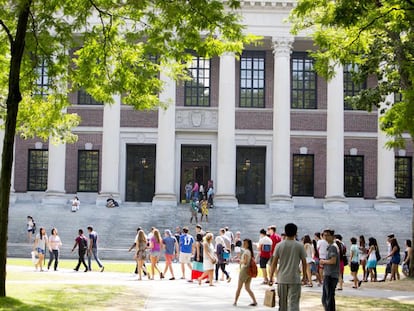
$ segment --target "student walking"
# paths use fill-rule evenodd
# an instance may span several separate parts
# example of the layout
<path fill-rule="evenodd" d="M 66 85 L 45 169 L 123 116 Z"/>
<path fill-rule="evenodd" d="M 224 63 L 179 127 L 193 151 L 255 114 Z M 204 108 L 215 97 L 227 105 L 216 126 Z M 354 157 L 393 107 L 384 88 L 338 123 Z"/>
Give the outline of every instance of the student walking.
<path fill-rule="evenodd" d="M 81 264 L 83 264 L 85 268 L 84 272 L 88 272 L 88 267 L 86 264 L 85 259 L 85 255 L 87 251 L 88 245 L 87 238 L 84 236 L 82 228 L 78 230 L 78 235 L 75 240 L 75 243 L 72 249 L 72 253 L 74 251 L 77 246 L 78 248 L 78 256 L 79 254 L 78 262 L 77 266 L 73 270 L 78 271 Z"/>
<path fill-rule="evenodd" d="M 338 282 L 339 275 L 340 271 L 339 266 L 340 262 L 339 257 L 338 247 L 334 243 L 334 230 L 327 229 L 323 231 L 323 238 L 327 241 L 328 245 L 326 259 L 321 259 L 320 262 L 324 268 L 323 290 L 322 297 L 322 303 L 324 307 L 325 311 L 336 311 L 335 300 L 335 289 Z M 356 238 L 355 241 L 356 244 Z"/>
<path fill-rule="evenodd" d="M 306 254 L 305 249 L 302 243 L 296 241 L 297 227 L 294 223 L 287 223 L 285 229 L 286 239 L 279 243 L 276 247 L 274 257 L 272 261 L 269 280 L 273 280 L 273 274 L 277 271 L 279 306 L 279 311 L 294 310 L 299 310 L 299 304 L 301 293 L 301 275 L 298 267 L 301 262 L 305 274 L 306 272 Z M 273 285 L 273 283 L 269 281 L 269 285 Z M 277 269 L 278 264 L 279 264 L 279 268 Z"/>
<path fill-rule="evenodd" d="M 88 226 L 87 229 L 89 233 L 89 237 L 88 258 L 88 268 L 90 272 L 91 270 L 91 264 L 92 254 L 100 269 L 100 273 L 104 271 L 104 267 L 100 260 L 98 256 L 98 234 L 94 231 L 92 226 Z"/>
<path fill-rule="evenodd" d="M 60 237 L 58 236 L 58 232 L 56 228 L 51 229 L 51 235 L 49 238 L 49 250 L 50 258 L 48 264 L 48 271 L 49 269 L 54 260 L 54 271 L 57 271 L 58 264 L 59 258 L 60 246 L 61 248 L 62 244 Z"/>
<path fill-rule="evenodd" d="M 240 269 L 238 283 L 234 301 L 233 306 L 237 306 L 237 304 L 243 285 L 244 285 L 246 290 L 253 301 L 249 306 L 257 306 L 257 302 L 254 294 L 250 287 L 252 278 L 248 272 L 251 263 L 253 264 L 251 260 L 252 256 L 254 256 L 252 241 L 249 239 L 244 239 L 242 244 L 244 249 L 240 259 Z"/>

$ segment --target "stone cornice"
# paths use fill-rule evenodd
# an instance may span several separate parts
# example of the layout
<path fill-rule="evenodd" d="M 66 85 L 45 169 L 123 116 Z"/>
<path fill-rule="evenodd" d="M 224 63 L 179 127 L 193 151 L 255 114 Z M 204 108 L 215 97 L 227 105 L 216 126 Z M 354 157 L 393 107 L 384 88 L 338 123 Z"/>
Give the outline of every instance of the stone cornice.
<path fill-rule="evenodd" d="M 288 8 L 292 8 L 296 6 L 297 2 L 297 0 L 241 0 L 241 7 L 255 7 L 259 8 L 260 7 L 271 7 Z"/>

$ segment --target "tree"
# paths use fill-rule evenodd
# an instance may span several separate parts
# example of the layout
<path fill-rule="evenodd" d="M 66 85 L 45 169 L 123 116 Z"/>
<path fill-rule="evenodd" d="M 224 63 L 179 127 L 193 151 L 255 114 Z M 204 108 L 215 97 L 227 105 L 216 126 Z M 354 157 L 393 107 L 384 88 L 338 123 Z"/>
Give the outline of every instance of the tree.
<path fill-rule="evenodd" d="M 403 137 L 403 133 L 409 133 L 413 141 L 414 135 L 414 90 L 413 86 L 414 76 L 414 34 L 412 26 L 414 22 L 414 2 L 410 0 L 370 0 L 348 1 L 313 0 L 299 0 L 296 8 L 291 12 L 290 19 L 293 25 L 293 33 L 297 34 L 301 31 L 309 30 L 318 50 L 311 53 L 316 61 L 315 67 L 318 73 L 327 79 L 333 78 L 335 64 L 349 64 L 356 65 L 358 69 L 353 76 L 354 82 L 359 83 L 365 81 L 368 76 L 375 76 L 379 83 L 374 87 L 363 90 L 356 96 L 349 99 L 354 106 L 370 111 L 375 105 L 381 110 L 380 127 L 391 138 L 387 144 L 389 148 L 404 146 L 406 142 Z M 386 96 L 393 93 L 402 95 L 402 100 L 394 103 L 386 102 Z M 410 276 L 414 276 L 413 272 L 414 264 L 412 257 L 410 268 Z M 386 108 L 380 108 L 380 102 L 385 102 Z M 412 232 L 414 241 L 414 215 L 412 225 Z"/>
<path fill-rule="evenodd" d="M 99 101 L 110 104 L 115 94 L 122 94 L 124 103 L 131 104 L 137 109 L 150 109 L 167 103 L 159 103 L 158 96 L 163 87 L 158 77 L 160 70 L 166 70 L 175 80 L 186 76 L 185 68 L 192 56 L 191 51 L 195 51 L 199 56 L 210 57 L 227 52 L 241 52 L 244 43 L 251 42 L 251 37 L 244 35 L 237 10 L 240 5 L 239 1 L 233 0 L 226 1 L 226 9 L 222 1 L 214 0 L 144 0 L 140 1 L 120 0 L 0 0 L 0 100 L 6 102 L 0 106 L 0 115 L 5 122 L 5 131 L 0 182 L 0 296 L 5 296 L 7 240 L 10 185 L 14 139 L 16 133 L 25 137 L 36 137 L 64 142 L 77 140 L 70 130 L 80 122 L 78 116 L 64 113 L 69 104 L 67 95 L 71 91 L 82 89 Z M 46 66 L 48 79 L 47 87 L 38 84 L 39 74 L 38 69 L 42 64 Z"/>

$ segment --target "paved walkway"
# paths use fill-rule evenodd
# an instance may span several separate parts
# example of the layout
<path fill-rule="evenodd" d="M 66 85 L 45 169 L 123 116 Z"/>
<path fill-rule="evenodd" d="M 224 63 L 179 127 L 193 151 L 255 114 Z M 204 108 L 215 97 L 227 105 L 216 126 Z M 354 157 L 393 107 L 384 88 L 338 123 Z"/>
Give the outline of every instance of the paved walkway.
<path fill-rule="evenodd" d="M 61 269 L 56 272 L 34 272 L 34 268 L 9 266 L 8 271 L 22 271 L 25 275 L 34 273 L 39 274 L 35 281 L 28 275 L 32 282 L 42 282 L 42 274 L 56 274 L 62 277 L 53 281 L 69 284 L 107 284 L 127 286 L 136 289 L 136 293 L 148 293 L 145 303 L 144 310 L 161 311 L 169 310 L 192 311 L 205 311 L 235 309 L 270 310 L 263 306 L 264 294 L 267 285 L 260 285 L 261 279 L 257 278 L 252 281 L 252 288 L 259 304 L 256 308 L 247 306 L 251 303 L 249 296 L 243 289 L 236 309 L 232 305 L 237 284 L 238 270 L 238 264 L 229 264 L 228 270 L 233 278 L 230 283 L 219 281 L 213 288 L 203 283 L 200 287 L 196 282 L 190 283 L 186 280 L 177 279 L 181 276 L 180 264 L 174 264 L 174 269 L 177 280 L 169 281 L 169 274 L 163 281 L 157 280 L 152 281 L 145 279 L 139 282 L 134 274 L 122 273 L 115 273 L 108 271 L 83 273 L 65 269 Z M 342 292 L 337 292 L 337 296 L 357 296 L 381 299 L 385 298 L 414 303 L 414 292 L 405 292 L 364 288 L 364 283 L 358 291 L 351 288 L 351 282 L 347 281 Z M 302 292 L 304 297 L 301 301 L 301 311 L 316 311 L 323 310 L 320 302 L 321 288 L 317 287 L 309 288 L 303 287 Z M 137 310 L 136 304 L 132 301 L 121 306 L 113 306 L 107 310 Z M 309 292 L 317 294 L 315 298 L 307 296 Z M 164 267 L 163 262 L 159 266 Z M 25 281 L 14 281 L 23 283 Z"/>

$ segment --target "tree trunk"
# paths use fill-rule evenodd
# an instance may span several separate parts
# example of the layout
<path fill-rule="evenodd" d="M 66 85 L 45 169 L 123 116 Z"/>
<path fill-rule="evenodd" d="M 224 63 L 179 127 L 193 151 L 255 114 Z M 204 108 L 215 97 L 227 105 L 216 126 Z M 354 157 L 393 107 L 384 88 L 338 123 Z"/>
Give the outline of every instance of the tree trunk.
<path fill-rule="evenodd" d="M 16 122 L 19 104 L 22 99 L 20 89 L 20 74 L 21 66 L 25 45 L 25 40 L 27 29 L 28 19 L 32 0 L 27 0 L 21 4 L 20 10 L 18 17 L 17 27 L 14 40 L 10 36 L 11 55 L 9 77 L 9 87 L 7 101 L 6 99 L 7 110 L 5 126 L 5 133 L 2 157 L 2 166 L 0 178 L 0 297 L 6 296 L 6 272 L 8 229 L 9 205 L 9 201 L 11 182 L 11 176 L 13 160 L 14 143 L 16 128 Z"/>

